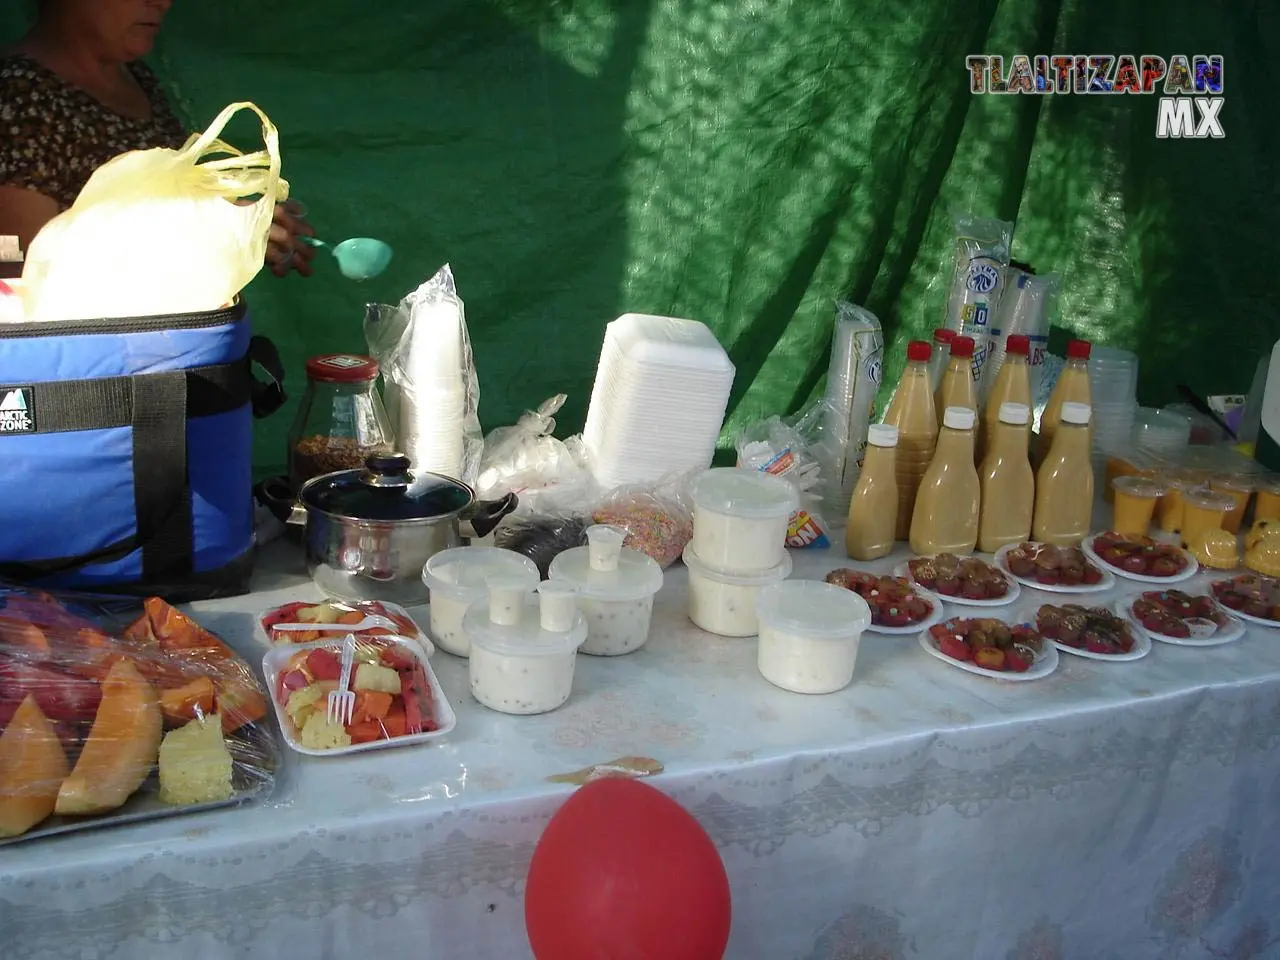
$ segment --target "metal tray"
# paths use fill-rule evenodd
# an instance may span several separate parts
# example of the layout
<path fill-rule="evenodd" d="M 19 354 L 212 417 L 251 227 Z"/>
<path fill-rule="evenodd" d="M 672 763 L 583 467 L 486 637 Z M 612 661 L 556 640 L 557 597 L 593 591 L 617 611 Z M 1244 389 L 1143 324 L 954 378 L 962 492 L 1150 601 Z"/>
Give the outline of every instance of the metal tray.
<path fill-rule="evenodd" d="M 233 795 L 226 800 L 183 806 L 168 805 L 159 800 L 159 774 L 155 769 L 137 792 L 121 807 L 110 813 L 80 817 L 53 816 L 20 836 L 1 840 L 0 847 L 47 837 L 149 821 L 238 806 L 269 795 L 273 787 L 281 753 L 277 733 L 270 725 L 270 712 L 261 722 L 245 725 L 225 739 L 233 761 Z"/>

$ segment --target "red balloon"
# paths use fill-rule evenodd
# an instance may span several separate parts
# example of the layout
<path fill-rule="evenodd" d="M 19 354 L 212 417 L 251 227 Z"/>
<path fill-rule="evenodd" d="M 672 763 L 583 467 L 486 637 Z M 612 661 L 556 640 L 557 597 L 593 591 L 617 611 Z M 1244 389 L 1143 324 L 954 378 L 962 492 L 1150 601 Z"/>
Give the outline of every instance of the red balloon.
<path fill-rule="evenodd" d="M 549 822 L 533 853 L 525 893 L 525 921 L 530 942 L 537 960 L 722 960 L 727 945 L 731 918 L 730 891 L 726 872 L 715 846 L 697 821 L 675 801 L 648 785 L 633 779 L 615 778 L 591 782 L 574 793 Z"/>

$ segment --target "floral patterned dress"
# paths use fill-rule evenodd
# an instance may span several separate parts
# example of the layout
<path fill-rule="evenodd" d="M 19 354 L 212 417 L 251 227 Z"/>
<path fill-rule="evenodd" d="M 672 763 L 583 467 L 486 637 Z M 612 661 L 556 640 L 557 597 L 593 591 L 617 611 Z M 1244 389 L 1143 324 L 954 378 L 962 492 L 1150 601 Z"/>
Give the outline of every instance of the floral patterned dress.
<path fill-rule="evenodd" d="M 55 200 L 63 210 L 70 206 L 95 169 L 119 154 L 133 150 L 182 146 L 188 136 L 184 126 L 170 107 L 155 75 L 140 61 L 128 65 L 151 103 L 151 118 L 143 120 L 120 115 L 31 58 L 14 54 L 0 56 L 0 184 L 33 189 Z"/>

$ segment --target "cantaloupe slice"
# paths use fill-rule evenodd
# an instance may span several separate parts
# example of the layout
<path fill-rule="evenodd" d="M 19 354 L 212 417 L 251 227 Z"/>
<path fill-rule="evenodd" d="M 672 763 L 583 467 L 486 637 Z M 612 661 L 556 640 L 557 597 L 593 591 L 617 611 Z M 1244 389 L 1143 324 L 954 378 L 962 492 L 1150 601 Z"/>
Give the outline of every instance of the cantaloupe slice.
<path fill-rule="evenodd" d="M 213 680 L 207 676 L 201 676 L 178 687 L 162 690 L 159 696 L 161 709 L 167 725 L 171 727 L 180 727 L 197 717 L 197 707 L 200 714 L 207 716 L 213 712 L 215 700 L 215 688 Z"/>
<path fill-rule="evenodd" d="M 0 837 L 12 837 L 21 835 L 53 813 L 60 787 L 70 768 L 54 726 L 39 709 L 34 696 L 28 695 L 14 713 L 0 738 Z"/>
<path fill-rule="evenodd" d="M 157 759 L 163 731 L 163 719 L 156 691 L 129 659 L 115 662 L 102 684 L 102 698 L 89 735 L 70 775 L 63 782 L 58 794 L 55 812 L 61 815 L 81 815 L 107 812 L 118 808 L 141 786 Z"/>

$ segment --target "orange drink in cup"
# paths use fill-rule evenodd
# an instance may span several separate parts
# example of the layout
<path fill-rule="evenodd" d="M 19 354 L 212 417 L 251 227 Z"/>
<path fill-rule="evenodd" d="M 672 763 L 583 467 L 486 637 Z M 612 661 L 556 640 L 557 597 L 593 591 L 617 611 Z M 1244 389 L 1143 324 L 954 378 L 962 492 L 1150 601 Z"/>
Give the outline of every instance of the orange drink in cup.
<path fill-rule="evenodd" d="M 1211 478 L 1209 489 L 1232 497 L 1233 505 L 1223 520 L 1223 528 L 1231 533 L 1238 533 L 1255 486 L 1254 481 L 1245 476 L 1236 476 L 1227 475 Z"/>
<path fill-rule="evenodd" d="M 1114 497 L 1114 509 L 1112 529 L 1118 533 L 1139 537 L 1146 537 L 1157 505 L 1166 489 L 1164 484 L 1152 478 L 1135 475 L 1122 475 L 1113 479 L 1110 484 Z"/>
<path fill-rule="evenodd" d="M 1255 522 L 1262 520 L 1271 521 L 1280 520 L 1280 476 L 1265 476 L 1258 481 L 1254 506 L 1254 518 Z"/>
<path fill-rule="evenodd" d="M 1182 511 L 1181 536 L 1184 547 L 1206 532 L 1222 528 L 1229 511 L 1233 509 L 1235 501 L 1230 495 L 1216 492 L 1206 487 L 1184 489 L 1181 493 Z"/>
<path fill-rule="evenodd" d="M 1183 491 L 1190 485 L 1185 481 L 1175 477 L 1170 477 L 1165 480 L 1163 492 L 1155 511 L 1155 520 L 1160 530 L 1169 533 L 1176 533 L 1180 531 L 1183 521 L 1183 504 L 1182 497 Z"/>

